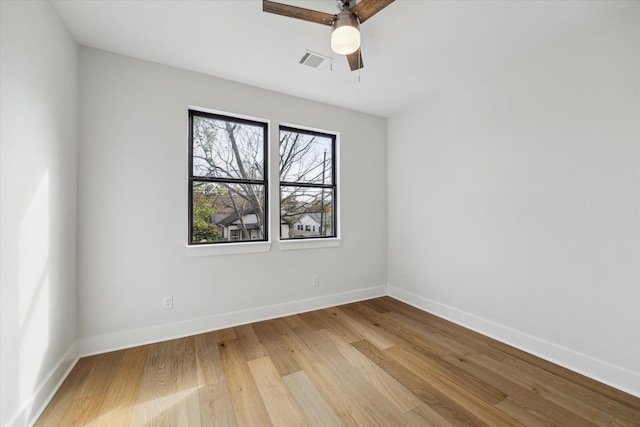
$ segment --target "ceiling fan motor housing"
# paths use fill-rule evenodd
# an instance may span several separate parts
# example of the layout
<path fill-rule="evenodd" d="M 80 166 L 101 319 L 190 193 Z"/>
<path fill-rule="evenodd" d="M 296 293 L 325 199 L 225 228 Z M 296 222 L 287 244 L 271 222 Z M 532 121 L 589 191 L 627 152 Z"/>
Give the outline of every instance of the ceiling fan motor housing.
<path fill-rule="evenodd" d="M 337 53 L 346 55 L 355 52 L 360 46 L 360 40 L 359 23 L 357 18 L 349 9 L 343 9 L 337 16 L 333 25 L 333 29 L 331 37 L 331 48 Z"/>

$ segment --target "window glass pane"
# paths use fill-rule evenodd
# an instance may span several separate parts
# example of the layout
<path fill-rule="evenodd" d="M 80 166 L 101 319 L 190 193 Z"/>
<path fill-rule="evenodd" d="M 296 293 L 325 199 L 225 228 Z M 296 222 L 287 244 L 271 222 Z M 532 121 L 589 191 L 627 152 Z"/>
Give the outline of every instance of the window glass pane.
<path fill-rule="evenodd" d="M 335 237 L 334 222 L 334 214 L 335 210 L 333 193 L 333 189 L 289 186 L 281 186 L 281 238 Z"/>
<path fill-rule="evenodd" d="M 286 130 L 280 130 L 280 181 L 292 183 L 296 182 L 312 184 L 333 184 L 332 160 L 333 146 L 333 138 L 328 136 L 321 136 L 302 133 Z"/>
<path fill-rule="evenodd" d="M 231 241 L 265 240 L 264 230 L 265 220 L 265 190 L 264 185 L 254 184 L 238 184 L 194 182 L 192 188 L 193 214 L 192 243 L 209 243 Z"/>
<path fill-rule="evenodd" d="M 193 115 L 193 168 L 192 175 L 198 177 L 255 180 L 262 180 L 264 175 L 264 126 L 255 125 Z"/>

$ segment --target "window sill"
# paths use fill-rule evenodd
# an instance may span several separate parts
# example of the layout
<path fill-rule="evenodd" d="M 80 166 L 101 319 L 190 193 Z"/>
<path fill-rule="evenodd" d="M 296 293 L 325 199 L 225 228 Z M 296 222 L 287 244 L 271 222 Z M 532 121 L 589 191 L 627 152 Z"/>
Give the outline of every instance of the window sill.
<path fill-rule="evenodd" d="M 323 238 L 319 239 L 305 239 L 287 240 L 283 240 L 279 241 L 280 250 L 289 250 L 312 249 L 322 248 L 337 247 L 341 246 L 341 238 Z"/>
<path fill-rule="evenodd" d="M 227 255 L 244 254 L 269 252 L 271 247 L 271 242 L 268 241 L 264 242 L 260 242 L 227 243 L 223 244 L 199 245 L 188 245 L 186 246 L 188 257 L 195 257 L 206 256 Z"/>

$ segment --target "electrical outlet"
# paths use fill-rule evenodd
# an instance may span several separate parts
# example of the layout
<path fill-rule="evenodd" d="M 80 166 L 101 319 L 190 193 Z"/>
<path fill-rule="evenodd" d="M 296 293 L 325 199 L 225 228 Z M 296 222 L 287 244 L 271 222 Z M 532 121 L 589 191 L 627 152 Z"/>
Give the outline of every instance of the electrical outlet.
<path fill-rule="evenodd" d="M 317 276 L 312 276 L 312 287 L 319 287 L 320 283 L 319 281 L 319 277 Z"/>
<path fill-rule="evenodd" d="M 171 296 L 167 296 L 169 297 L 163 297 L 162 302 L 163 309 L 172 309 L 173 307 L 173 297 Z"/>
<path fill-rule="evenodd" d="M 409 281 L 409 274 L 406 272 L 405 271 L 402 275 L 402 280 L 404 283 L 408 283 Z"/>

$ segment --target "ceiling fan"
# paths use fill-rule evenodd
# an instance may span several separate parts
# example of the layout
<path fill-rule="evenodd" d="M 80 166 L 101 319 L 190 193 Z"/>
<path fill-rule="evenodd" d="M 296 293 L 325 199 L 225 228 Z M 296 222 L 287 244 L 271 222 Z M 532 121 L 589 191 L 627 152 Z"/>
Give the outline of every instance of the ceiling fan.
<path fill-rule="evenodd" d="M 267 0 L 263 0 L 263 11 L 289 17 L 331 26 L 333 28 L 331 36 L 331 47 L 336 53 L 346 55 L 351 71 L 363 68 L 362 56 L 360 46 L 360 37 L 359 26 L 395 0 L 362 0 L 358 2 L 354 0 L 337 0 L 337 6 L 340 11 L 336 14 L 331 14 Z"/>

